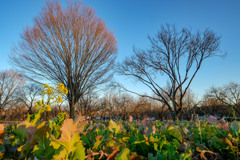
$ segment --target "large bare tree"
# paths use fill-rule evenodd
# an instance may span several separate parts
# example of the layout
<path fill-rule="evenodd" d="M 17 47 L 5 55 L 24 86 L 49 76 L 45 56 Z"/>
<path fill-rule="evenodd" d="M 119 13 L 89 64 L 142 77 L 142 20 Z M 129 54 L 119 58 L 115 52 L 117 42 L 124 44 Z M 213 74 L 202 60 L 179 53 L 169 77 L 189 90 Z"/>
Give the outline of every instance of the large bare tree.
<path fill-rule="evenodd" d="M 47 2 L 47 4 L 38 16 L 34 18 L 33 27 L 27 27 L 21 35 L 21 40 L 13 51 L 13 52 L 10 56 L 11 62 L 19 69 L 25 73 L 27 77 L 36 81 L 42 81 L 44 79 L 56 83 L 63 83 L 68 90 L 67 98 L 69 103 L 70 117 L 74 118 L 74 108 L 79 99 L 90 90 L 108 81 L 111 76 L 110 71 L 115 60 L 117 48 L 116 40 L 112 32 L 108 30 L 104 22 L 96 16 L 93 10 L 76 2 L 69 2 L 68 7 L 64 8 L 57 2 Z"/>
<path fill-rule="evenodd" d="M 14 95 L 18 89 L 20 89 L 23 85 L 25 81 L 24 80 L 22 76 L 16 72 L 12 70 L 7 70 L 5 71 L 1 71 L 0 74 L 0 110 L 4 109 L 6 106 L 11 105 L 9 104 L 15 100 L 15 96 Z"/>
<path fill-rule="evenodd" d="M 137 94 L 155 99 L 166 104 L 174 120 L 175 120 L 182 109 L 183 105 L 183 99 L 187 92 L 191 83 L 199 70 L 202 64 L 206 59 L 216 55 L 219 50 L 220 38 L 216 33 L 208 29 L 202 32 L 191 32 L 191 29 L 183 28 L 182 30 L 178 31 L 174 25 L 163 25 L 155 37 L 148 37 L 152 46 L 148 49 L 142 50 L 138 49 L 134 49 L 134 54 L 131 58 L 126 58 L 123 63 L 119 63 L 117 69 L 120 75 L 123 75 L 135 78 L 140 82 L 149 87 L 151 90 L 158 98 L 137 93 Z M 168 78 L 169 84 L 166 88 L 160 82 L 160 76 L 163 75 Z"/>

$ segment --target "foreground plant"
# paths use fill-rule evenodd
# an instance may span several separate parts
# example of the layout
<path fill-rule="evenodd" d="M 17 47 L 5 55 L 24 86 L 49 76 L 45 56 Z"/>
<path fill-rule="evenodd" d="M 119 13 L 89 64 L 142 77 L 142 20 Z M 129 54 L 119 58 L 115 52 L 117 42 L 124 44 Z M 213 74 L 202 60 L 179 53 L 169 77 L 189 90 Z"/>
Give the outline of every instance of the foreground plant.
<path fill-rule="evenodd" d="M 61 83 L 52 88 L 45 84 L 41 101 L 36 102 L 35 113 L 28 116 L 27 120 L 17 124 L 7 125 L 0 124 L 0 159 L 44 159 L 81 160 L 86 159 L 90 160 L 94 159 L 123 160 L 145 159 L 154 160 L 173 160 L 178 159 L 182 160 L 231 159 L 239 159 L 240 154 L 239 149 L 240 122 L 236 121 L 229 123 L 222 119 L 218 121 L 216 117 L 210 116 L 206 120 L 191 122 L 174 122 L 152 121 L 147 117 L 142 121 L 134 121 L 132 117 L 127 121 L 115 121 L 111 120 L 107 122 L 95 122 L 89 121 L 83 116 L 79 116 L 75 121 L 68 119 L 66 113 L 61 113 L 56 117 L 44 122 L 41 117 L 44 113 L 51 110 L 50 105 L 61 102 L 61 97 L 68 92 Z"/>

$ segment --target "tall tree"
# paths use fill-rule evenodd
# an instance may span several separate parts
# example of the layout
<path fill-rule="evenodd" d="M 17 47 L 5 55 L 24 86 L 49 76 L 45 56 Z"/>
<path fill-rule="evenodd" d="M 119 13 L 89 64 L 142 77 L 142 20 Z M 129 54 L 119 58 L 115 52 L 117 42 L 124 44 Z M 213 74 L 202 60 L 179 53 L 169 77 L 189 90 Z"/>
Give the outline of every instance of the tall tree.
<path fill-rule="evenodd" d="M 140 82 L 149 87 L 154 94 L 158 96 L 156 98 L 152 96 L 140 95 L 155 99 L 166 104 L 174 120 L 175 120 L 182 109 L 183 105 L 183 97 L 185 96 L 190 85 L 200 68 L 202 64 L 206 59 L 216 55 L 220 44 L 220 37 L 212 31 L 208 29 L 202 32 L 192 33 L 190 29 L 184 28 L 178 32 L 174 25 L 167 25 L 161 27 L 160 31 L 153 37 L 148 37 L 152 46 L 148 49 L 142 50 L 134 49 L 134 54 L 131 58 L 126 58 L 122 64 L 119 63 L 117 69 L 119 74 L 132 77 L 136 79 Z M 161 75 L 167 76 L 169 82 L 169 86 L 165 87 L 158 82 Z"/>
<path fill-rule="evenodd" d="M 115 60 L 117 48 L 116 40 L 112 32 L 108 30 L 104 22 L 96 16 L 93 10 L 76 2 L 69 2 L 68 7 L 64 8 L 57 2 L 51 2 L 49 1 L 38 16 L 34 18 L 33 27 L 27 27 L 21 35 L 21 40 L 13 50 L 13 52 L 10 56 L 11 62 L 19 69 L 25 73 L 27 77 L 33 80 L 38 81 L 45 79 L 54 83 L 63 83 L 68 90 L 67 98 L 69 103 L 70 117 L 74 118 L 74 113 L 75 105 L 82 96 L 86 94 L 92 89 L 108 81 L 111 77 L 110 70 Z"/>
<path fill-rule="evenodd" d="M 3 109 L 7 106 L 13 101 L 15 96 L 14 95 L 18 89 L 20 89 L 23 85 L 25 81 L 24 80 L 22 76 L 23 75 L 17 74 L 19 73 L 12 71 L 14 70 L 8 70 L 4 71 L 1 71 L 0 74 L 0 110 Z"/>

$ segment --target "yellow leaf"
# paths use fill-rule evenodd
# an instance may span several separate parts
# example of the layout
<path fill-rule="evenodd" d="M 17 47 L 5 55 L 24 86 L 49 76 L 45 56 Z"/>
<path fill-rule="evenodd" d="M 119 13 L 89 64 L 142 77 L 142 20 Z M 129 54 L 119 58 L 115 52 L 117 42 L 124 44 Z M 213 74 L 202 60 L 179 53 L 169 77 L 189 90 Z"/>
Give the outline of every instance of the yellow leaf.
<path fill-rule="evenodd" d="M 46 105 L 46 111 L 51 111 L 51 109 L 50 105 Z"/>
<path fill-rule="evenodd" d="M 46 121 L 43 122 L 37 126 L 37 129 L 42 128 L 46 123 Z"/>
<path fill-rule="evenodd" d="M 124 141 L 127 141 L 130 137 L 122 137 L 123 142 Z"/>
<path fill-rule="evenodd" d="M 34 145 L 33 152 L 34 152 L 39 149 L 37 145 Z"/>
<path fill-rule="evenodd" d="M 0 159 L 4 154 L 5 153 L 0 152 Z"/>
<path fill-rule="evenodd" d="M 197 146 L 196 151 L 201 152 L 202 150 L 198 147 Z"/>
<path fill-rule="evenodd" d="M 21 146 L 16 150 L 20 152 L 21 152 L 23 146 Z"/>
<path fill-rule="evenodd" d="M 238 147 L 233 146 L 232 142 L 228 139 L 227 138 L 225 139 L 226 143 L 233 149 Z"/>

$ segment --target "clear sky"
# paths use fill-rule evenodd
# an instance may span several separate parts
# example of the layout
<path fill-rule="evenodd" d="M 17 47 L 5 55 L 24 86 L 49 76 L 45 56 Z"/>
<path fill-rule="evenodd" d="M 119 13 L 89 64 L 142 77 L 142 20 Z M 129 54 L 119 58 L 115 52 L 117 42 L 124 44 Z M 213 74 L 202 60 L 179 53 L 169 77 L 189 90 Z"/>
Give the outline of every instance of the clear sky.
<path fill-rule="evenodd" d="M 240 1 L 238 0 L 182 0 L 119 0 L 83 0 L 83 3 L 89 6 L 95 10 L 97 15 L 105 21 L 109 29 L 113 31 L 118 41 L 118 61 L 123 60 L 126 56 L 130 56 L 133 54 L 132 50 L 133 46 L 144 49 L 150 46 L 147 39 L 147 35 L 153 36 L 161 26 L 167 23 L 174 24 L 179 28 L 186 27 L 191 27 L 195 30 L 202 30 L 208 27 L 222 36 L 221 46 L 222 52 L 228 52 L 227 57 L 223 58 L 215 57 L 204 62 L 201 69 L 196 76 L 190 88 L 198 95 L 200 96 L 213 85 L 217 86 L 221 86 L 231 81 L 240 82 Z M 33 17 L 37 16 L 45 2 L 44 0 L 0 0 L 0 70 L 9 69 L 13 68 L 9 63 L 8 54 L 10 53 L 12 46 L 20 40 L 20 34 L 26 26 L 31 26 Z M 135 85 L 133 81 L 115 75 L 115 79 L 119 80 L 128 88 L 137 92 L 148 92 L 146 87 L 139 85 Z"/>

